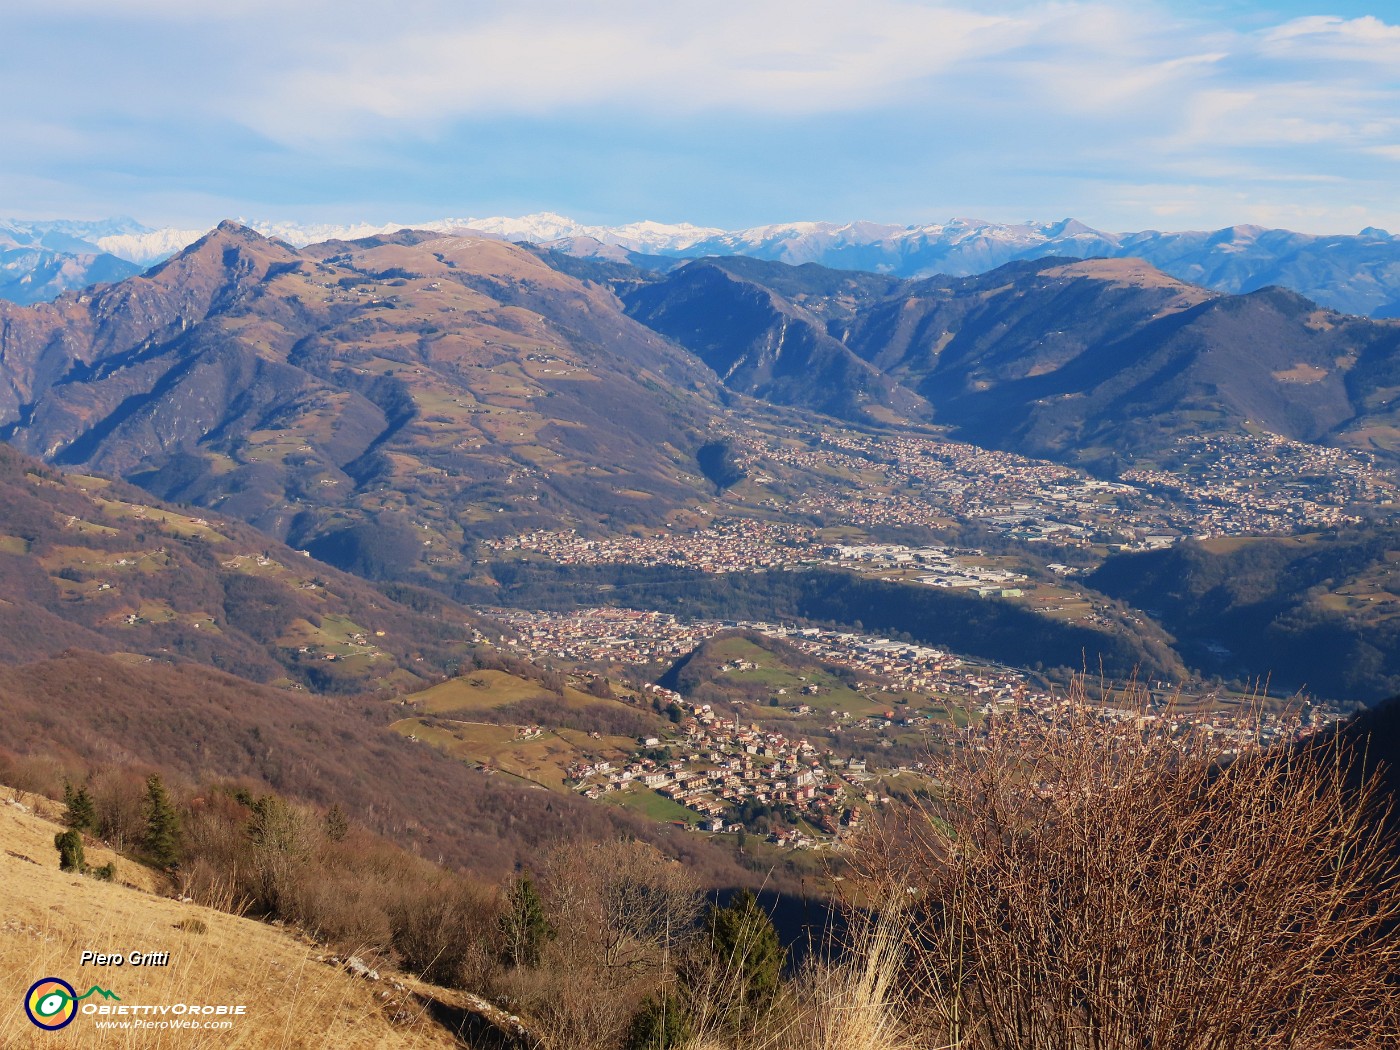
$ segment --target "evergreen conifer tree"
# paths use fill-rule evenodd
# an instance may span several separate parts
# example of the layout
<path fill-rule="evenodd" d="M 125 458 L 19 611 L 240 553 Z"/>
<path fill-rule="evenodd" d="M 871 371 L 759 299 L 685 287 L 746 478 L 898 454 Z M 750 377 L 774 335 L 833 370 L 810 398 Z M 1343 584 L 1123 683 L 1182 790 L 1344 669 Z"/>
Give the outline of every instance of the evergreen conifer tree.
<path fill-rule="evenodd" d="M 626 1044 L 626 1050 L 675 1050 L 689 1043 L 693 1035 L 691 1020 L 685 1004 L 675 992 L 668 992 L 659 997 L 648 997 L 632 1020 Z"/>
<path fill-rule="evenodd" d="M 70 781 L 65 780 L 64 791 L 65 810 L 63 821 L 68 828 L 81 832 L 94 830 L 96 823 L 96 816 L 94 803 L 85 786 L 75 789 Z"/>
<path fill-rule="evenodd" d="M 763 1012 L 771 1003 L 778 990 L 785 957 L 785 953 L 772 920 L 751 891 L 745 890 L 735 896 L 729 905 L 722 907 L 712 906 L 706 916 L 705 923 L 712 958 L 729 976 L 727 983 L 732 990 L 731 1011 L 736 1017 Z"/>
<path fill-rule="evenodd" d="M 85 873 L 87 869 L 81 833 L 73 829 L 57 833 L 54 840 L 55 846 L 59 853 L 61 870 L 67 872 Z"/>
<path fill-rule="evenodd" d="M 538 965 L 544 945 L 555 936 L 555 931 L 547 919 L 542 902 L 528 875 L 523 875 L 512 884 L 508 896 L 506 913 L 501 918 L 502 931 L 504 935 L 506 960 L 517 967 Z"/>
<path fill-rule="evenodd" d="M 146 826 L 143 845 L 151 860 L 163 869 L 174 865 L 178 859 L 179 822 L 177 813 L 159 776 L 153 773 L 147 781 L 144 811 Z"/>

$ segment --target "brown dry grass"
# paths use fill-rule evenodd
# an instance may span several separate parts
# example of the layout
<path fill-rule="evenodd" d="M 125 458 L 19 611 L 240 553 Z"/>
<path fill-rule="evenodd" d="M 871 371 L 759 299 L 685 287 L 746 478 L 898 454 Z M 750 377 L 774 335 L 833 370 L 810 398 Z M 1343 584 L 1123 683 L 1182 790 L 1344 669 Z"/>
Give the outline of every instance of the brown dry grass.
<path fill-rule="evenodd" d="M 902 986 L 909 949 L 904 942 L 905 907 L 897 899 L 871 915 L 856 916 L 846 958 L 838 963 L 811 967 L 797 980 L 797 1003 L 790 1022 L 776 1038 L 776 1050 L 929 1050 L 909 1028 L 902 1010 Z"/>
<path fill-rule="evenodd" d="M 59 825 L 7 804 L 0 804 L 0 879 L 6 899 L 0 937 L 0 1047 L 110 1047 L 146 1050 L 217 1048 L 297 1050 L 367 1050 L 384 1047 L 431 1048 L 461 1045 L 421 1015 L 401 1024 L 392 1023 L 383 1004 L 387 982 L 363 982 L 317 961 L 315 951 L 282 929 L 125 886 L 59 872 L 52 838 Z M 46 1034 L 31 1025 L 21 1007 L 24 992 L 34 981 L 47 976 L 61 977 L 83 991 L 96 982 L 131 1004 L 246 1004 L 247 1012 L 230 1031 L 149 1030 L 99 1031 L 92 1016 L 80 1016 L 64 1030 Z M 168 967 L 79 967 L 80 952 L 88 949 L 110 953 L 169 951 Z M 155 874 L 118 859 L 118 880 L 154 884 Z M 111 859 L 104 849 L 88 848 L 89 863 Z"/>

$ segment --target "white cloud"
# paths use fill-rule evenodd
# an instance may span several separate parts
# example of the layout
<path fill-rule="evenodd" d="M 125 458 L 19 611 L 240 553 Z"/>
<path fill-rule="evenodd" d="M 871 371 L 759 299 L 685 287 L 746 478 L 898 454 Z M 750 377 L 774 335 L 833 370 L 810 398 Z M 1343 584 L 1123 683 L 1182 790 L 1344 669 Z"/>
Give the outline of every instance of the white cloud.
<path fill-rule="evenodd" d="M 459 117 L 575 111 L 600 106 L 679 116 L 709 110 L 786 114 L 845 112 L 892 101 L 921 79 L 1027 42 L 1034 32 L 1030 21 L 953 7 L 885 0 L 854 4 L 840 0 L 720 0 L 697 8 L 632 2 L 551 7 L 548 15 L 511 10 L 475 22 L 320 43 L 298 67 L 272 83 L 257 110 L 258 125 L 284 137 L 308 131 L 347 133 L 364 117 L 426 126 Z"/>
<path fill-rule="evenodd" d="M 1186 108 L 1186 118 L 1179 132 L 1166 142 L 1172 149 L 1321 146 L 1360 147 L 1377 137 L 1391 137 L 1400 127 L 1400 116 L 1394 115 L 1394 97 L 1388 93 L 1316 81 L 1282 82 L 1242 87 L 1207 88 L 1194 93 Z"/>
<path fill-rule="evenodd" d="M 1105 188 L 1100 206 L 1105 217 L 1118 217 L 1117 229 L 1153 225 L 1159 229 L 1213 229 L 1248 224 L 1318 233 L 1352 233 L 1368 225 L 1393 226 L 1400 217 L 1400 209 L 1379 193 L 1353 200 L 1339 199 L 1333 187 L 1316 194 L 1284 187 L 1277 189 L 1246 179 L 1236 179 L 1225 183 L 1161 182 L 1119 185 Z"/>
<path fill-rule="evenodd" d="M 216 4 L 203 4 L 186 0 L 123 0 L 116 4 L 102 0 L 45 0 L 42 6 L 45 16 L 76 15 L 86 17 L 99 17 L 105 20 L 131 22 L 152 19 L 177 19 L 183 21 L 203 23 L 216 23 L 273 13 L 287 6 L 285 0 L 221 0 Z"/>
<path fill-rule="evenodd" d="M 1348 62 L 1364 61 L 1388 66 L 1393 74 L 1400 65 L 1400 26 L 1389 24 L 1374 16 L 1368 15 L 1350 20 L 1333 16 L 1311 16 L 1293 20 L 1262 34 L 1262 51 L 1271 56 L 1290 59 L 1324 59 Z"/>

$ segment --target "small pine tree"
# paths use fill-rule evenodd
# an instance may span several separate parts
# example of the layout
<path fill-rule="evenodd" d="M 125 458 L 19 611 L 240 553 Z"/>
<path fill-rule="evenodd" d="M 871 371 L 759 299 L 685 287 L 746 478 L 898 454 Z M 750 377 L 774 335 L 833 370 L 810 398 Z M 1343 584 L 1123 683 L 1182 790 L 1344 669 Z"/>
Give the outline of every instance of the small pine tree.
<path fill-rule="evenodd" d="M 680 997 L 672 991 L 658 998 L 648 997 L 632 1020 L 626 1044 L 626 1050 L 674 1050 L 688 1044 L 694 1034 L 689 1012 Z"/>
<path fill-rule="evenodd" d="M 153 773 L 147 781 L 144 811 L 146 826 L 143 846 L 152 861 L 162 868 L 169 868 L 175 864 L 179 855 L 179 822 L 178 815 L 159 776 Z"/>
<path fill-rule="evenodd" d="M 59 853 L 60 865 L 61 870 L 67 872 L 85 873 L 87 869 L 81 832 L 71 829 L 55 834 L 55 846 Z"/>
<path fill-rule="evenodd" d="M 745 890 L 735 896 L 729 905 L 723 908 L 712 906 L 706 916 L 705 925 L 712 957 L 719 966 L 730 975 L 729 983 L 734 993 L 731 1004 L 733 1014 L 760 1013 L 770 1005 L 778 990 L 785 959 L 785 953 L 772 920 L 751 891 Z"/>
<path fill-rule="evenodd" d="M 528 875 L 523 875 L 512 884 L 508 896 L 506 910 L 501 919 L 505 958 L 508 962 L 517 967 L 538 965 L 545 943 L 555 937 L 556 932 L 547 920 L 542 902 Z"/>
<path fill-rule="evenodd" d="M 64 780 L 64 793 L 65 811 L 63 819 L 65 826 L 76 831 L 92 831 L 96 824 L 95 804 L 85 786 L 75 789 L 70 781 Z"/>

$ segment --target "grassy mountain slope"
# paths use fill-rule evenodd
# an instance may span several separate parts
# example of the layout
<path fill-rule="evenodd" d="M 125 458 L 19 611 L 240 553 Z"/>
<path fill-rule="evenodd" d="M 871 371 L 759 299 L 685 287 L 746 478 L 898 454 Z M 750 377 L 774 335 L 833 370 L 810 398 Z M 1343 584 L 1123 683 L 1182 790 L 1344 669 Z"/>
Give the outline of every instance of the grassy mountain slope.
<path fill-rule="evenodd" d="M 104 652 L 123 652 L 167 662 L 192 662 L 234 673 L 248 680 L 336 692 L 415 688 L 438 677 L 467 653 L 477 620 L 471 613 L 444 600 L 403 592 L 418 608 L 396 602 L 363 581 L 308 558 L 236 521 L 160 503 L 133 486 L 92 476 L 63 473 L 0 445 L 0 661 L 28 661 L 76 646 Z"/>
<path fill-rule="evenodd" d="M 361 980 L 317 960 L 315 949 L 281 928 L 153 894 L 155 873 L 117 857 L 118 883 L 107 883 L 59 871 L 52 838 L 61 825 L 17 806 L 0 805 L 0 868 L 8 893 L 5 923 L 0 928 L 0 984 L 11 1006 L 0 1015 L 0 1046 L 23 1046 L 183 1048 L 224 1046 L 369 1050 L 382 1047 L 427 1048 L 460 1046 L 415 996 L 395 996 L 395 1005 L 387 1008 L 382 985 Z M 59 1033 L 43 1033 L 31 1025 L 18 1005 L 29 985 L 43 976 L 58 976 L 84 993 L 94 982 L 114 992 L 126 1004 L 243 1004 L 248 1010 L 228 1031 L 155 1030 L 100 1031 L 92 1017 L 81 1015 Z M 79 967 L 84 950 L 125 954 L 130 951 L 169 952 L 167 967 Z M 106 850 L 88 849 L 89 864 L 109 860 Z"/>

